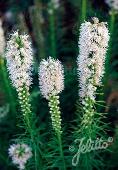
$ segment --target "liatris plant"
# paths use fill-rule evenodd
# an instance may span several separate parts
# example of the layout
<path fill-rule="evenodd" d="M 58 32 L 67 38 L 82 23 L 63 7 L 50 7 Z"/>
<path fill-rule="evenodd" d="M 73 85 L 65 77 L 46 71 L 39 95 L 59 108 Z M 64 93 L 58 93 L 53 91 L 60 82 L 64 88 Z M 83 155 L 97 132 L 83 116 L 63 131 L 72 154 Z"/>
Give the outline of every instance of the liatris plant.
<path fill-rule="evenodd" d="M 100 23 L 99 24 L 99 20 L 97 18 L 93 18 L 93 23 L 87 22 L 86 22 L 81 25 L 80 32 L 79 45 L 80 53 L 78 57 L 77 64 L 78 62 L 78 69 L 80 88 L 79 95 L 83 104 L 84 104 L 84 100 L 86 100 L 86 98 L 90 98 L 93 101 L 95 101 L 95 92 L 97 88 L 97 86 L 101 85 L 101 81 L 104 73 L 104 68 L 106 51 L 108 44 L 109 39 L 109 35 L 108 30 L 104 22 Z"/>
<path fill-rule="evenodd" d="M 31 44 L 29 40 L 28 41 L 29 37 L 28 35 L 19 35 L 19 33 L 18 32 L 14 32 L 11 37 L 9 41 L 7 43 L 7 49 L 6 53 L 7 67 L 9 72 L 10 78 L 14 87 L 15 87 L 18 93 L 18 96 L 21 107 L 24 117 L 27 129 L 29 129 L 29 117 L 31 114 L 31 110 L 29 100 L 29 88 L 32 82 L 31 73 L 32 69 L 33 57 L 32 51 Z"/>
<path fill-rule="evenodd" d="M 28 145 L 24 144 L 14 144 L 10 146 L 9 151 L 9 155 L 12 159 L 13 164 L 18 165 L 19 170 L 21 170 L 25 169 L 26 164 L 28 160 L 32 157 L 32 151 L 30 147 Z"/>
<path fill-rule="evenodd" d="M 64 154 L 63 156 L 62 143 L 61 136 L 62 132 L 61 121 L 61 114 L 59 106 L 59 94 L 64 88 L 64 74 L 63 67 L 59 61 L 57 60 L 55 60 L 50 57 L 46 60 L 42 60 L 41 64 L 40 62 L 39 73 L 39 82 L 40 90 L 42 94 L 49 102 L 50 114 L 51 114 L 52 126 L 54 130 L 58 141 L 60 153 L 61 159 L 62 157 L 63 165 L 63 169 L 65 169 Z"/>
<path fill-rule="evenodd" d="M 34 155 L 35 163 L 35 169 L 38 169 L 39 165 L 41 168 L 40 162 L 39 145 L 39 133 L 37 130 L 35 116 L 32 112 L 31 110 L 31 106 L 29 97 L 30 97 L 29 89 L 31 84 L 32 84 L 32 80 L 31 76 L 32 74 L 33 54 L 32 50 L 31 43 L 29 40 L 29 36 L 25 34 L 24 35 L 20 35 L 17 30 L 16 32 L 13 33 L 10 39 L 7 43 L 7 49 L 6 54 L 7 66 L 9 73 L 10 78 L 12 82 L 12 85 L 15 87 L 18 94 L 18 97 L 21 108 L 23 121 L 24 122 L 24 126 L 26 133 L 27 136 L 26 137 L 31 141 L 29 141 L 32 145 Z"/>
<path fill-rule="evenodd" d="M 104 74 L 104 68 L 106 51 L 108 46 L 109 36 L 108 28 L 106 27 L 106 23 L 101 22 L 101 24 L 98 19 L 99 18 L 94 18 L 93 17 L 92 22 L 84 22 L 81 26 L 80 30 L 79 47 L 80 52 L 77 61 L 78 66 L 79 86 L 79 94 L 81 105 L 82 114 L 83 114 L 81 121 L 81 125 L 79 126 L 79 130 L 77 130 L 77 138 L 81 138 L 85 137 L 87 142 L 87 140 L 91 137 L 94 141 L 98 137 L 104 137 L 104 136 L 101 131 L 104 131 L 105 125 L 104 127 L 103 123 L 101 119 L 105 116 L 101 113 L 98 113 L 96 108 L 96 104 L 98 103 L 96 99 L 96 93 L 97 87 L 101 86 L 102 82 L 102 78 Z M 95 156 L 92 155 L 92 154 L 88 156 L 86 152 L 84 159 L 82 160 L 85 169 L 91 169 L 95 166 L 97 166 L 92 162 L 96 158 L 90 158 Z"/>

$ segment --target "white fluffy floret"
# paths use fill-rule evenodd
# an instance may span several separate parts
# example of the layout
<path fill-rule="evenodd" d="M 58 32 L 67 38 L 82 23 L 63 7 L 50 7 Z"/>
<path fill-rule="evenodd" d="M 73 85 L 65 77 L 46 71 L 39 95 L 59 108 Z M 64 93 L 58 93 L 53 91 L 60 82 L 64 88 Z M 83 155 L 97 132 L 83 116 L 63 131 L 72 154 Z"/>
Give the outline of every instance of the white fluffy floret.
<path fill-rule="evenodd" d="M 105 1 L 109 7 L 117 11 L 118 11 L 118 0 L 105 0 Z"/>
<path fill-rule="evenodd" d="M 7 43 L 6 55 L 7 65 L 10 77 L 10 78 L 12 81 L 13 86 L 17 89 L 17 91 L 24 86 L 29 89 L 29 85 L 30 86 L 32 81 L 31 76 L 32 68 L 33 58 L 33 54 L 32 50 L 31 43 L 29 40 L 29 36 L 25 34 L 23 35 L 19 35 L 18 31 L 17 31 L 12 34 L 10 39 Z"/>
<path fill-rule="evenodd" d="M 80 30 L 79 47 L 79 55 L 77 60 L 78 68 L 79 80 L 80 86 L 79 95 L 81 99 L 88 97 L 92 99 L 93 100 L 95 99 L 95 95 L 96 87 L 100 85 L 101 84 L 101 80 L 103 76 L 104 72 L 104 69 L 105 57 L 108 45 L 109 38 L 109 34 L 108 29 L 105 23 L 101 22 L 101 24 L 97 18 L 93 18 L 93 22 L 84 22 L 81 26 Z"/>
<path fill-rule="evenodd" d="M 41 61 L 39 68 L 39 82 L 40 90 L 43 96 L 47 99 L 51 96 L 56 95 L 61 92 L 64 88 L 64 72 L 63 67 L 59 60 L 55 60 L 50 57 L 46 60 L 45 59 Z"/>
<path fill-rule="evenodd" d="M 25 165 L 27 162 L 32 156 L 32 151 L 30 147 L 28 145 L 24 144 L 15 144 L 11 145 L 8 151 L 9 153 L 9 155 L 12 159 L 13 164 L 18 165 L 18 168 L 21 170 L 25 169 Z"/>

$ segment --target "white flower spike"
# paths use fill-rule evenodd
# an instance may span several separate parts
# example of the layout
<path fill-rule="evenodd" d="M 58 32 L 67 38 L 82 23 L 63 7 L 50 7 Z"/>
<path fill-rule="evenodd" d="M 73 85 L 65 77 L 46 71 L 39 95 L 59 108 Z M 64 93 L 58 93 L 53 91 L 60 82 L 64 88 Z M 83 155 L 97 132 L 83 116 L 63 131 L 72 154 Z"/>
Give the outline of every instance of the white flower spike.
<path fill-rule="evenodd" d="M 95 93 L 97 86 L 99 86 L 101 83 L 102 78 L 104 73 L 104 69 L 105 57 L 108 45 L 109 38 L 109 34 L 108 29 L 105 23 L 101 22 L 101 24 L 97 18 L 93 18 L 93 22 L 84 22 L 81 26 L 80 30 L 79 47 L 79 55 L 77 60 L 78 68 L 79 81 L 80 85 L 79 95 L 81 99 L 82 100 L 87 97 L 94 101 L 95 99 Z"/>
<path fill-rule="evenodd" d="M 117 11 L 118 11 L 118 0 L 105 0 L 106 4 L 111 8 Z"/>
<path fill-rule="evenodd" d="M 64 89 L 64 70 L 62 65 L 59 60 L 55 60 L 50 57 L 46 60 L 45 59 L 41 61 L 39 68 L 39 84 L 42 95 L 47 99 L 49 99 L 50 96 L 57 95 Z"/>
<path fill-rule="evenodd" d="M 17 31 L 12 34 L 10 39 L 7 43 L 7 48 L 6 55 L 7 65 L 10 77 L 10 78 L 12 81 L 13 86 L 15 87 L 17 91 L 20 91 L 24 85 L 28 90 L 32 82 L 31 75 L 32 75 L 31 70 L 32 72 L 33 54 L 31 46 L 31 42 L 29 40 L 29 36 L 25 34 L 23 35 L 19 35 L 18 31 Z"/>

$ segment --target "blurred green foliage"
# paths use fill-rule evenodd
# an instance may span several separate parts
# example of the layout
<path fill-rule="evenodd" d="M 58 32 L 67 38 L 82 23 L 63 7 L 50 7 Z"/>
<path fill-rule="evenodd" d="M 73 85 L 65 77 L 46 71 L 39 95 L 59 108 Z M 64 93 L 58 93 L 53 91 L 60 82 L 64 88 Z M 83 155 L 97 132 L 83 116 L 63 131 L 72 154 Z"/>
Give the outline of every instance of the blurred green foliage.
<path fill-rule="evenodd" d="M 78 53 L 78 43 L 79 29 L 81 22 L 81 0 L 60 0 L 60 4 L 59 9 L 55 10 L 54 13 L 53 24 L 55 32 L 54 38 L 55 44 L 56 57 L 63 62 L 65 69 L 65 89 L 60 97 L 61 102 L 62 116 L 64 124 L 68 123 L 68 129 L 72 121 L 75 117 L 76 107 L 76 102 L 78 98 L 78 86 L 76 64 L 76 60 Z M 35 59 L 33 83 L 34 83 L 31 89 L 31 98 L 33 110 L 39 118 L 39 122 L 44 129 L 48 129 L 49 125 L 50 118 L 47 101 L 43 99 L 39 91 L 38 84 L 38 65 L 41 58 L 46 58 L 52 54 L 51 41 L 50 22 L 48 0 L 38 0 L 34 2 L 33 0 L 6 0 L 8 1 L 1 0 L 0 5 L 2 16 L 4 16 L 6 11 L 12 11 L 13 16 L 12 16 L 15 21 L 10 32 L 14 27 L 19 28 L 21 23 L 17 22 L 17 18 L 21 12 L 24 18 L 23 22 L 27 22 L 25 24 L 30 35 L 32 39 L 35 52 Z M 11 108 L 8 115 L 0 123 L 0 137 L 1 135 L 0 144 L 0 170 L 12 170 L 16 168 L 11 165 L 11 162 L 8 157 L 8 147 L 12 140 L 16 135 L 20 133 L 20 129 L 21 128 L 17 127 L 18 115 L 22 113 L 20 113 L 18 104 L 17 100 L 17 96 L 14 89 L 10 86 L 12 92 L 12 96 L 16 113 L 13 113 Z M 116 91 L 118 93 L 118 33 L 118 15 L 116 15 L 114 29 L 111 40 L 112 42 L 110 57 L 110 63 L 109 67 L 110 73 L 107 80 L 105 98 L 106 102 L 112 91 Z M 89 0 L 87 2 L 87 20 L 94 16 L 98 17 L 102 21 L 107 21 L 110 26 L 110 21 L 109 8 L 103 1 Z M 5 90 L 5 85 L 2 79 L 2 74 L 0 71 L 0 106 L 6 103 L 11 103 L 8 95 Z M 114 130 L 117 126 L 118 117 L 115 114 L 118 113 L 117 109 L 118 104 L 113 105 L 114 113 L 112 113 L 113 109 L 109 111 L 108 120 L 110 120 L 114 127 L 114 129 L 110 129 L 112 135 L 117 134 Z M 113 153 L 113 159 L 111 159 L 110 164 L 112 165 L 111 170 L 118 168 L 117 161 L 118 153 Z M 30 9 L 33 6 L 39 9 L 37 16 L 37 21 L 35 20 L 36 18 L 31 16 Z M 42 44 L 42 40 L 40 43 L 40 36 L 43 36 L 44 39 L 43 43 L 40 50 L 40 44 Z M 37 1 L 40 5 L 40 7 L 35 5 Z M 116 142 L 114 147 L 118 147 L 118 142 Z M 7 36 L 9 30 L 5 29 Z M 36 29 L 39 35 L 35 34 Z M 117 119 L 117 120 L 114 124 L 114 119 Z M 112 115 L 115 115 L 113 118 L 112 120 Z M 39 17 L 43 17 L 40 20 Z M 5 22 L 5 26 L 8 28 Z M 110 156 L 112 157 L 112 152 Z M 37 37 L 39 40 L 38 42 Z M 43 50 L 43 52 L 40 51 Z"/>

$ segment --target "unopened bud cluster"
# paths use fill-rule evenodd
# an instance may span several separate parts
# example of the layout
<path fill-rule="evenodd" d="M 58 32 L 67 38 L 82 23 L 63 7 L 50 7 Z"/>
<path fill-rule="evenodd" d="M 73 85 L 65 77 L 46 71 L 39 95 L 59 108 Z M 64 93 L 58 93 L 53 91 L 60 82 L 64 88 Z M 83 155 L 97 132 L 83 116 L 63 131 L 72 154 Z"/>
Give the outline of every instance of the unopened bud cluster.
<path fill-rule="evenodd" d="M 86 128 L 88 128 L 88 126 L 91 126 L 93 122 L 94 119 L 93 119 L 95 111 L 93 107 L 93 101 L 89 99 L 91 98 L 85 98 L 85 100 L 83 101 L 83 105 L 82 109 L 83 107 L 83 111 L 85 114 L 84 113 L 83 118 L 81 124 Z"/>
<path fill-rule="evenodd" d="M 18 94 L 19 101 L 23 115 L 30 114 L 31 112 L 31 105 L 29 99 L 30 94 L 29 93 L 27 89 L 24 88 L 20 90 Z"/>
<path fill-rule="evenodd" d="M 52 125 L 56 133 L 59 134 L 60 133 L 61 134 L 62 133 L 61 128 L 61 114 L 59 106 L 60 101 L 59 103 L 59 96 L 51 96 L 49 101 L 50 113 L 51 113 Z"/>

